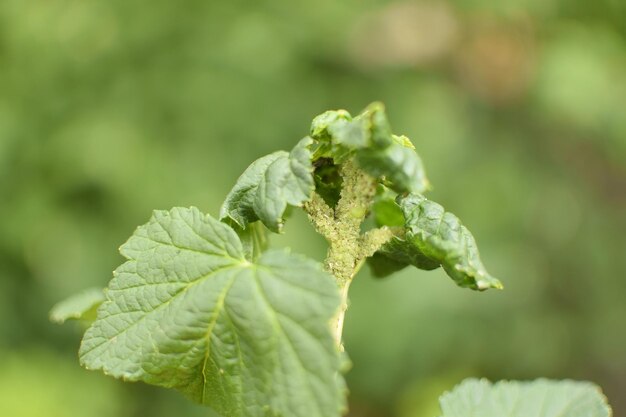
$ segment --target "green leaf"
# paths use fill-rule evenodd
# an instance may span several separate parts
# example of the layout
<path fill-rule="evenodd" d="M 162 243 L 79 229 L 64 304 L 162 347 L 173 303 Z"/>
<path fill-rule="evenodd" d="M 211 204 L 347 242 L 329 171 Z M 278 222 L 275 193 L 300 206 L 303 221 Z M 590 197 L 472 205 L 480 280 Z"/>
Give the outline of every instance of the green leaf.
<path fill-rule="evenodd" d="M 377 189 L 376 195 L 371 208 L 375 222 L 378 227 L 386 226 L 391 228 L 396 227 L 404 227 L 404 214 L 396 201 L 397 193 L 393 192 L 383 185 L 379 185 Z"/>
<path fill-rule="evenodd" d="M 459 286 L 479 290 L 493 288 L 502 289 L 502 283 L 488 273 L 479 257 L 479 252 L 474 237 L 455 215 L 445 211 L 442 206 L 417 194 L 411 194 L 407 196 L 399 198 L 399 204 L 404 214 L 405 220 L 405 240 L 425 256 L 441 264 L 445 271 Z"/>
<path fill-rule="evenodd" d="M 411 243 L 406 241 L 403 237 L 395 236 L 367 260 L 374 276 L 382 278 L 401 270 L 410 265 L 417 267 L 424 270 L 432 270 L 438 268 L 440 264 L 424 255 L 416 246 Z M 377 227 L 385 226 L 390 227 L 394 230 L 401 229 L 400 235 L 404 235 L 404 226 L 405 222 L 404 215 L 401 208 L 396 202 L 396 194 L 390 191 L 385 186 L 380 186 L 379 191 L 372 207 L 372 209 Z"/>
<path fill-rule="evenodd" d="M 283 251 L 265 251 L 255 263 L 246 260 L 240 239 L 233 229 L 194 208 L 175 208 L 170 211 L 155 211 L 150 221 L 138 229 L 120 251 L 129 260 L 117 269 L 107 291 L 107 299 L 98 310 L 98 319 L 86 332 L 80 350 L 80 359 L 83 366 L 122 379 L 175 388 L 193 400 L 211 407 L 224 416 L 233 417 L 289 416 L 300 417 L 339 417 L 344 406 L 344 382 L 339 372 L 341 359 L 330 330 L 329 322 L 336 312 L 340 302 L 336 284 L 317 262 Z"/>
<path fill-rule="evenodd" d="M 384 182 L 391 188 L 398 192 L 411 192 L 420 193 L 430 189 L 430 184 L 426 176 L 423 164 L 417 153 L 412 149 L 396 143 L 392 144 L 382 149 L 374 148 L 367 148 L 360 151 L 356 154 L 358 163 L 361 168 L 374 177 L 382 177 Z"/>
<path fill-rule="evenodd" d="M 373 257 L 369 261 L 375 276 L 380 277 L 384 277 L 404 268 L 409 265 L 411 265 L 423 270 L 434 270 L 441 266 L 439 262 L 428 257 L 410 241 L 397 237 L 393 237 L 376 253 L 385 258 Z M 391 263 L 383 258 L 391 259 Z"/>
<path fill-rule="evenodd" d="M 315 117 L 312 122 L 310 132 L 311 136 L 318 139 L 330 139 L 330 134 L 328 131 L 329 126 L 340 120 L 351 120 L 352 118 L 348 112 L 344 110 L 329 110 Z"/>
<path fill-rule="evenodd" d="M 357 116 L 352 118 L 349 113 L 343 110 L 326 112 L 314 119 L 311 128 L 311 135 L 317 142 L 317 148 L 314 154 L 314 160 L 321 158 L 333 158 L 336 163 L 341 163 L 353 155 L 359 166 L 369 174 L 379 179 L 397 192 L 425 192 L 430 186 L 425 174 L 423 164 L 410 141 L 406 137 L 393 135 L 387 119 L 383 105 L 379 103 L 373 103 Z"/>
<path fill-rule="evenodd" d="M 304 202 L 309 200 L 314 188 L 313 169 L 309 147 L 312 143 L 312 138 L 303 138 L 290 153 L 279 151 L 261 158 L 252 163 L 240 177 L 235 185 L 226 198 L 220 213 L 220 219 L 230 218 L 244 229 L 250 223 L 260 219 L 270 231 L 279 232 L 282 227 L 284 214 L 288 204 L 294 206 L 301 206 Z"/>
<path fill-rule="evenodd" d="M 70 319 L 85 321 L 93 321 L 96 317 L 96 310 L 105 299 L 105 296 L 101 288 L 92 288 L 69 297 L 55 305 L 51 310 L 49 317 L 52 322 L 61 324 Z"/>
<path fill-rule="evenodd" d="M 336 143 L 350 149 L 355 149 L 364 148 L 370 146 L 370 136 L 368 120 L 362 117 L 358 117 L 352 120 L 348 120 L 341 118 L 338 119 L 328 126 L 329 135 L 334 139 Z"/>
<path fill-rule="evenodd" d="M 470 379 L 463 382 L 452 391 L 444 394 L 440 399 L 441 408 L 443 413 L 442 417 L 466 417 L 470 416 L 491 417 L 609 417 L 613 414 L 601 391 L 596 385 L 587 382 L 538 380 L 531 382 L 504 381 L 493 384 L 485 380 Z"/>
<path fill-rule="evenodd" d="M 373 276 L 379 278 L 384 278 L 409 266 L 409 263 L 403 262 L 395 259 L 379 251 L 375 253 L 371 257 L 367 258 L 367 262 L 369 266 Z"/>
<path fill-rule="evenodd" d="M 389 241 L 368 261 L 375 276 L 384 277 L 408 265 L 412 265 L 420 269 L 429 270 L 442 266 L 446 272 L 459 286 L 479 290 L 491 288 L 502 289 L 502 283 L 487 272 L 480 258 L 474 238 L 467 228 L 461 224 L 458 218 L 451 213 L 446 212 L 442 206 L 417 194 L 397 197 L 397 203 L 392 201 L 387 193 L 378 199 L 374 206 L 375 217 L 379 226 L 397 226 L 399 221 L 398 210 L 404 220 L 404 230 Z M 384 257 L 389 258 L 392 262 L 387 261 Z"/>

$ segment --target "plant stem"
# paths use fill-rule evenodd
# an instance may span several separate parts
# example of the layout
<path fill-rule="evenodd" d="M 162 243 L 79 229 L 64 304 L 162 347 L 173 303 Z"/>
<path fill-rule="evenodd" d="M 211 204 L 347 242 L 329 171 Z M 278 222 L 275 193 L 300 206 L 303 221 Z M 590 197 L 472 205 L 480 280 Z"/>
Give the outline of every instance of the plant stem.
<path fill-rule="evenodd" d="M 344 347 L 342 341 L 343 328 L 345 316 L 346 312 L 348 308 L 348 292 L 351 281 L 347 281 L 340 289 L 341 302 L 340 307 L 335 318 L 333 319 L 332 323 L 334 327 L 333 332 L 336 344 L 343 353 Z"/>
<path fill-rule="evenodd" d="M 305 203 L 304 208 L 317 231 L 325 237 L 329 244 L 327 256 L 324 263 L 325 269 L 335 277 L 339 288 L 341 299 L 340 307 L 333 321 L 331 326 L 338 348 L 343 351 L 342 339 L 343 327 L 346 311 L 348 307 L 348 290 L 353 279 L 363 264 L 366 257 L 372 256 L 382 245 L 392 237 L 391 231 L 387 228 L 374 229 L 362 234 L 360 228 L 362 223 L 369 211 L 376 192 L 376 180 L 372 177 L 357 167 L 353 161 L 348 160 L 341 167 L 340 171 L 343 180 L 340 199 L 334 208 L 328 206 L 318 194 L 314 193 L 311 201 Z"/>

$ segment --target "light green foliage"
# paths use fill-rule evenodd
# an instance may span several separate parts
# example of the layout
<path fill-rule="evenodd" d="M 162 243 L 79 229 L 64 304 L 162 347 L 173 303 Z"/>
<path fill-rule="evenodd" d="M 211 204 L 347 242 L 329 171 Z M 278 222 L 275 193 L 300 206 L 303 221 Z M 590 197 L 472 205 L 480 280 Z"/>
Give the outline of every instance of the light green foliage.
<path fill-rule="evenodd" d="M 332 280 L 317 263 L 283 251 L 267 251 L 254 263 L 246 261 L 239 237 L 231 228 L 194 208 L 176 208 L 169 211 L 156 211 L 148 224 L 139 227 L 120 252 L 129 260 L 117 269 L 108 287 L 107 299 L 98 311 L 98 320 L 86 331 L 80 350 L 80 361 L 87 369 L 98 369 L 114 377 L 178 389 L 193 400 L 210 406 L 223 415 L 231 417 L 284 416 L 338 416 L 344 405 L 343 379 L 339 373 L 340 359 L 327 325 L 339 304 L 337 289 Z"/>
<path fill-rule="evenodd" d="M 443 413 L 442 417 L 466 417 L 470 416 L 491 417 L 610 417 L 612 414 L 604 396 L 598 387 L 593 384 L 585 382 L 563 381 L 553 381 L 542 379 L 531 382 L 513 382 L 504 381 L 493 384 L 485 380 L 470 379 L 463 382 L 452 391 L 444 394 L 440 399 L 440 403 Z"/>
<path fill-rule="evenodd" d="M 92 288 L 72 296 L 56 304 L 51 310 L 49 316 L 51 321 L 61 324 L 70 319 L 85 321 L 89 322 L 95 320 L 96 316 L 96 310 L 105 299 L 102 289 L 96 288 Z"/>
<path fill-rule="evenodd" d="M 298 143 L 290 153 L 279 151 L 258 159 L 244 172 L 226 198 L 220 213 L 220 219 L 230 218 L 245 229 L 250 222 L 261 220 L 267 228 L 275 232 L 281 229 L 283 222 L 283 216 L 288 204 L 298 206 L 309 199 L 314 187 L 312 172 L 311 156 L 308 148 L 313 141 L 309 138 L 305 138 Z"/>
<path fill-rule="evenodd" d="M 379 255 L 371 261 L 374 273 L 379 276 L 384 276 L 407 265 L 412 265 L 425 270 L 432 270 L 441 265 L 449 276 L 460 286 L 478 290 L 484 290 L 490 288 L 502 288 L 502 284 L 487 272 L 480 258 L 474 237 L 455 215 L 445 211 L 442 206 L 418 194 L 411 194 L 398 197 L 398 207 L 388 200 L 382 200 L 377 206 L 382 212 L 377 217 L 377 221 L 397 223 L 398 219 L 398 208 L 404 217 L 404 229 L 400 236 L 395 237 L 380 249 Z"/>

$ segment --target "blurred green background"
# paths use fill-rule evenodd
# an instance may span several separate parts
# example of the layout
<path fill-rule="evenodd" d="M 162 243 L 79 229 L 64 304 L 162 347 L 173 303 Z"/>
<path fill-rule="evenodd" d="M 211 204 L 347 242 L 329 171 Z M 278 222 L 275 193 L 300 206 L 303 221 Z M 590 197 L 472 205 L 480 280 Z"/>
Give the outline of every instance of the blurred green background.
<path fill-rule="evenodd" d="M 379 282 L 364 269 L 353 286 L 344 339 L 355 366 L 349 374 L 351 417 L 436 417 L 438 395 L 467 376 L 528 379 L 541 376 L 593 380 L 603 386 L 618 416 L 626 413 L 626 193 L 626 3 L 621 0 L 400 1 L 357 0 L 301 2 L 271 1 L 1 0 L 0 5 L 0 415 L 13 417 L 136 416 L 211 415 L 175 393 L 138 384 L 125 384 L 79 368 L 76 356 L 81 330 L 77 325 L 54 326 L 46 318 L 53 303 L 83 288 L 105 285 L 121 258 L 115 249 L 157 208 L 194 205 L 214 215 L 239 174 L 252 160 L 277 149 L 288 149 L 307 132 L 312 117 L 327 109 L 346 108 L 355 114 L 373 100 L 385 101 L 394 131 L 410 136 L 424 160 L 435 190 L 429 195 L 462 218 L 477 238 L 485 265 L 506 284 L 503 292 L 476 293 L 458 288 L 441 272 L 404 271 Z M 302 215 L 296 214 L 276 243 L 322 258 L 326 248 Z"/>

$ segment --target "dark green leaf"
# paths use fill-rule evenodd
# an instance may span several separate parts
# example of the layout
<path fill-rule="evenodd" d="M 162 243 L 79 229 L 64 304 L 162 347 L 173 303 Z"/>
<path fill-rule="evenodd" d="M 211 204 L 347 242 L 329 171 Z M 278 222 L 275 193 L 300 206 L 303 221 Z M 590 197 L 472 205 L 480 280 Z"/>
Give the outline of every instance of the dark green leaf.
<path fill-rule="evenodd" d="M 501 283 L 487 272 L 480 259 L 477 247 L 473 236 L 457 217 L 445 211 L 442 206 L 417 194 L 411 194 L 397 199 L 399 204 L 391 199 L 392 193 L 385 191 L 378 196 L 373 208 L 377 226 L 397 227 L 402 220 L 405 229 L 399 232 L 378 251 L 376 255 L 368 260 L 375 276 L 382 277 L 390 274 L 408 265 L 412 265 L 420 269 L 429 270 L 442 266 L 448 275 L 460 286 L 480 290 L 491 288 L 502 288 Z M 386 261 L 385 257 L 393 262 Z"/>
<path fill-rule="evenodd" d="M 428 258 L 440 263 L 449 276 L 460 286 L 480 290 L 491 288 L 502 288 L 501 283 L 487 272 L 480 259 L 478 250 L 474 238 L 467 228 L 463 226 L 457 217 L 451 213 L 445 211 L 442 206 L 417 194 L 409 194 L 408 196 L 399 198 L 399 204 L 404 214 L 405 220 L 405 240 L 416 250 Z"/>
<path fill-rule="evenodd" d="M 330 207 L 334 207 L 339 200 L 343 181 L 342 177 L 339 171 L 339 167 L 333 163 L 333 160 L 329 158 L 320 158 L 315 163 L 314 179 L 315 181 L 315 192 L 321 196 Z"/>
<path fill-rule="evenodd" d="M 377 269 L 380 272 L 376 273 L 376 277 L 383 277 L 400 269 L 400 265 L 406 266 L 411 265 L 423 270 L 434 270 L 440 266 L 439 262 L 425 255 L 413 244 L 402 238 L 397 237 L 393 237 L 390 241 L 385 244 L 377 253 L 392 260 L 397 264 L 395 268 L 387 268 L 388 272 L 383 274 L 379 265 Z M 376 262 L 381 263 L 381 261 L 373 258 L 371 262 Z M 376 272 L 376 266 L 373 267 Z"/>
<path fill-rule="evenodd" d="M 373 276 L 379 278 L 383 278 L 388 276 L 405 268 L 410 265 L 408 263 L 399 261 L 392 258 L 379 251 L 370 257 L 366 259 L 369 266 Z"/>
<path fill-rule="evenodd" d="M 428 258 L 412 244 L 408 242 L 402 237 L 395 236 L 388 242 L 371 257 L 366 260 L 372 271 L 373 275 L 379 278 L 383 278 L 404 268 L 407 266 L 412 265 L 424 270 L 430 270 L 438 268 L 441 265 L 437 262 Z M 375 221 L 378 227 L 386 226 L 395 229 L 401 229 L 402 232 L 398 234 L 404 235 L 404 227 L 405 221 L 403 211 L 396 202 L 396 194 L 392 192 L 382 185 L 379 190 L 372 208 Z"/>
<path fill-rule="evenodd" d="M 245 229 L 250 222 L 261 220 L 268 229 L 278 233 L 282 227 L 284 214 L 288 204 L 294 206 L 300 206 L 309 199 L 314 188 L 313 169 L 309 147 L 312 143 L 311 138 L 305 138 L 298 143 L 290 153 L 279 151 L 258 159 L 246 169 L 226 198 L 220 212 L 220 219 L 230 218 Z"/>

